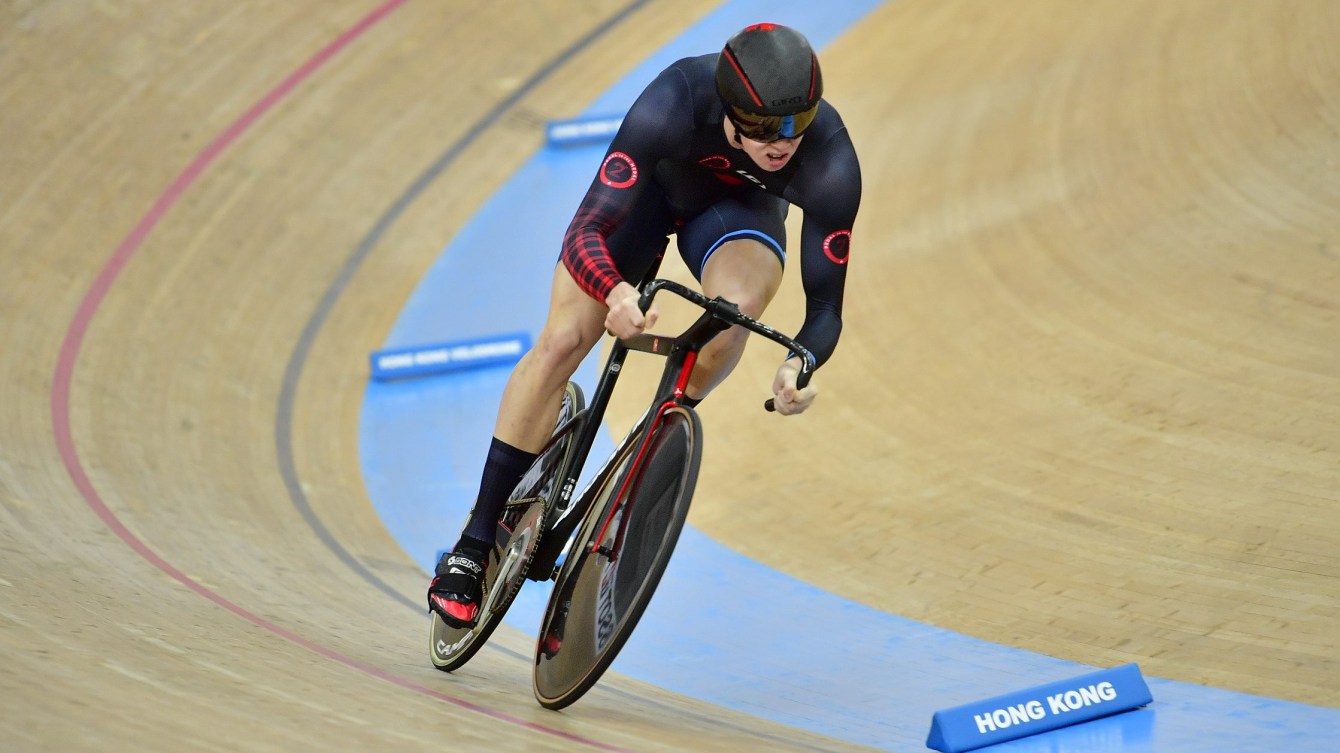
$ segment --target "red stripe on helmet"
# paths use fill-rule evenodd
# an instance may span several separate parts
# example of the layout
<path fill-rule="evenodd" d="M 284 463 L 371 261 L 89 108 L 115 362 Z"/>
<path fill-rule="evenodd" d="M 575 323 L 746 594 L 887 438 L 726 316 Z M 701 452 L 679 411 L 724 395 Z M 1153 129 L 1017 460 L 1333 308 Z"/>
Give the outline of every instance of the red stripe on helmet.
<path fill-rule="evenodd" d="M 737 74 L 756 104 L 761 108 L 763 105 L 761 99 L 749 81 L 735 57 L 733 52 L 727 47 L 723 52 Z"/>

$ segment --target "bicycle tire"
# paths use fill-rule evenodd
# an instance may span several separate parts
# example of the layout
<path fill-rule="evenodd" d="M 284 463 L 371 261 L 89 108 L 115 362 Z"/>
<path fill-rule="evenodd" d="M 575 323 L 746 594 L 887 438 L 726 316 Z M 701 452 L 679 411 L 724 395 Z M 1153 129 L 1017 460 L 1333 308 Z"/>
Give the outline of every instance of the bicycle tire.
<path fill-rule="evenodd" d="M 437 612 L 430 610 L 429 655 L 434 667 L 445 672 L 452 672 L 464 665 L 477 653 L 500 623 L 522 585 L 545 527 L 545 519 L 551 508 L 556 483 L 569 472 L 576 446 L 575 440 L 584 421 L 585 398 L 579 385 L 570 381 L 565 390 L 554 434 L 512 492 L 500 517 L 495 545 L 489 553 L 488 566 L 482 585 L 481 608 L 478 621 L 472 628 L 457 628 L 447 625 Z"/>
<path fill-rule="evenodd" d="M 542 622 L 532 674 L 534 695 L 541 706 L 556 710 L 572 704 L 594 686 L 628 640 L 651 599 L 668 564 L 687 516 L 701 462 L 702 430 L 698 415 L 690 408 L 677 406 L 666 411 L 653 422 L 645 453 L 636 453 L 643 443 L 625 444 L 617 471 L 606 480 L 560 572 Z"/>

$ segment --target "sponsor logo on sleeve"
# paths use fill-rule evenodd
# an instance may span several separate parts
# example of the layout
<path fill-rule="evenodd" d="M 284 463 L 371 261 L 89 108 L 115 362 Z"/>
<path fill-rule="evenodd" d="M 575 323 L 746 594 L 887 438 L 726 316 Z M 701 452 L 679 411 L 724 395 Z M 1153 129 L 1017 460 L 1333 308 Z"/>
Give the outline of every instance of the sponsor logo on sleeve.
<path fill-rule="evenodd" d="M 628 188 L 636 183 L 638 176 L 638 169 L 632 158 L 621 152 L 611 152 L 605 159 L 600 171 L 600 180 L 607 186 L 618 189 Z"/>
<path fill-rule="evenodd" d="M 823 250 L 826 256 L 833 262 L 837 264 L 846 264 L 849 256 L 851 230 L 840 230 L 831 234 L 824 239 Z"/>

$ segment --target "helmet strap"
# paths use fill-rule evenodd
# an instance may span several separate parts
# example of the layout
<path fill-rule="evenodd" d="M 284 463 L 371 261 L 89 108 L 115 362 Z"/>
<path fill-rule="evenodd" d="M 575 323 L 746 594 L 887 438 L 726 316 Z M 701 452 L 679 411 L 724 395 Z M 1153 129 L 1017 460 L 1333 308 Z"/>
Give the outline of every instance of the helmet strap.
<path fill-rule="evenodd" d="M 723 113 L 723 117 L 725 122 L 729 123 L 735 145 L 742 149 L 743 147 L 741 135 L 738 127 L 728 114 Z"/>

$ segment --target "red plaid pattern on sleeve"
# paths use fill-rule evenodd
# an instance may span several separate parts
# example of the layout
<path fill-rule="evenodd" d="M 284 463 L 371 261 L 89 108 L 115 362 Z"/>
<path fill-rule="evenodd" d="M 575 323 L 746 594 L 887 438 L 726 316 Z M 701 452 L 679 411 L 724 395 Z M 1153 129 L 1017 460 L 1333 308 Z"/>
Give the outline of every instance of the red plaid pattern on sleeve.
<path fill-rule="evenodd" d="M 573 278 L 586 293 L 602 303 L 612 289 L 623 279 L 616 267 L 605 240 L 623 214 L 628 211 L 623 203 L 624 194 L 620 192 L 613 196 L 598 187 L 594 187 L 588 193 L 576 213 L 565 235 L 561 256 L 562 261 Z"/>

